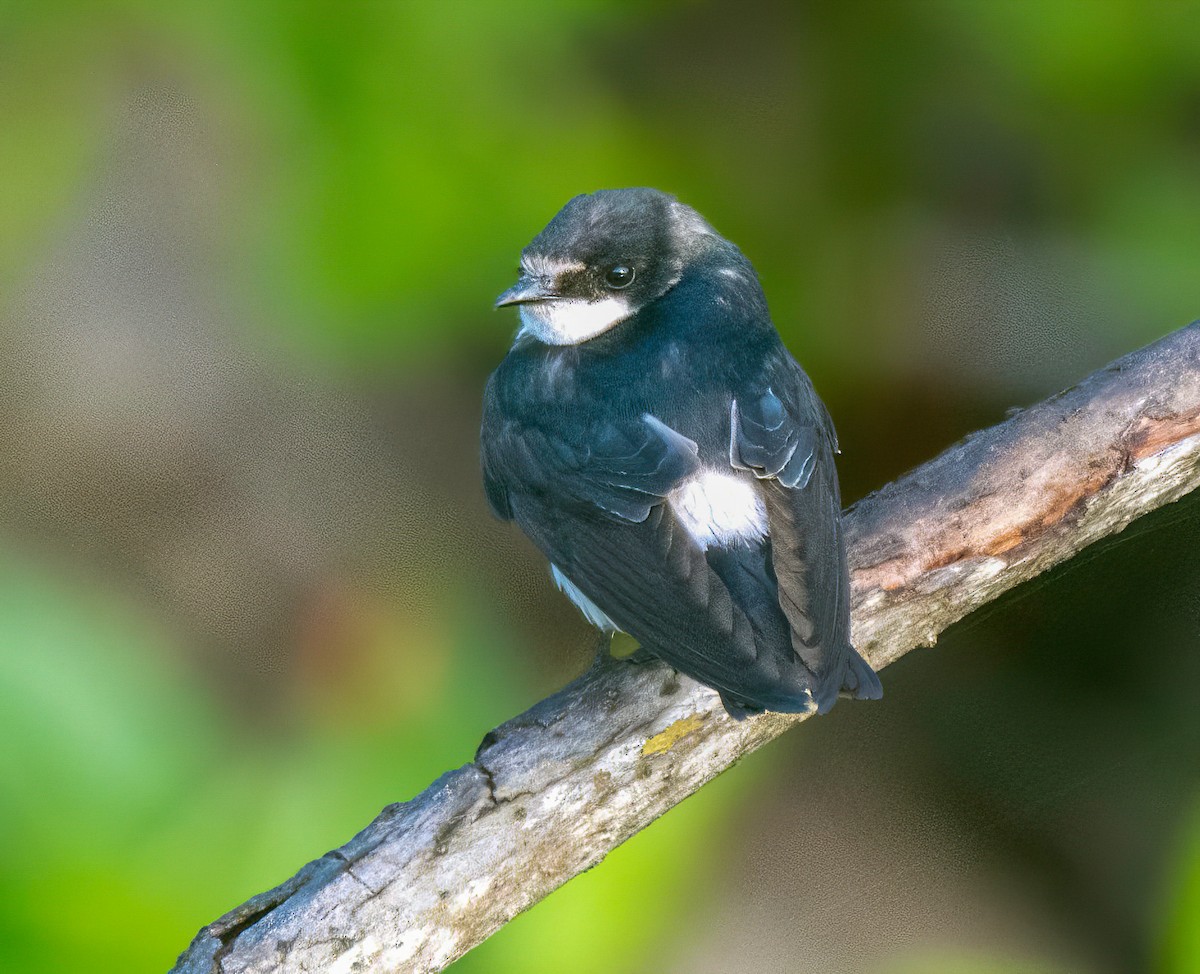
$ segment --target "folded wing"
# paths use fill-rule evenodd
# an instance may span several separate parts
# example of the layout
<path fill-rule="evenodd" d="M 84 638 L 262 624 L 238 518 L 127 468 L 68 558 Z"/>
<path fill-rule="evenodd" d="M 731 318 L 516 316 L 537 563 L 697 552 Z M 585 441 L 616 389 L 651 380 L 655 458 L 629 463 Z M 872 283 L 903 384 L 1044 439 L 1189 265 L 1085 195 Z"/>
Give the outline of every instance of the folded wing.
<path fill-rule="evenodd" d="M 488 498 L 499 516 L 514 519 L 576 588 L 651 653 L 720 691 L 731 713 L 743 708 L 791 711 L 830 707 L 842 687 L 866 696 L 878 694 L 878 680 L 848 643 L 849 619 L 831 424 L 802 371 L 788 358 L 771 372 L 758 394 L 736 398 L 730 408 L 729 473 L 750 474 L 767 512 L 769 538 L 725 544 L 699 544 L 672 511 L 670 495 L 702 469 L 697 444 L 650 414 L 622 424 L 613 422 L 571 441 L 547 425 L 485 420 L 484 471 Z"/>
<path fill-rule="evenodd" d="M 790 648 L 813 676 L 812 692 L 820 711 L 828 710 L 843 688 L 858 697 L 877 698 L 883 692 L 875 674 L 852 646 L 849 637 L 850 610 L 845 548 L 841 530 L 840 500 L 834 461 L 837 443 L 830 417 L 804 374 L 789 357 L 781 356 L 770 375 L 770 383 L 760 393 L 736 400 L 731 409 L 730 463 L 761 478 L 771 535 L 771 558 L 778 604 L 790 627 Z"/>

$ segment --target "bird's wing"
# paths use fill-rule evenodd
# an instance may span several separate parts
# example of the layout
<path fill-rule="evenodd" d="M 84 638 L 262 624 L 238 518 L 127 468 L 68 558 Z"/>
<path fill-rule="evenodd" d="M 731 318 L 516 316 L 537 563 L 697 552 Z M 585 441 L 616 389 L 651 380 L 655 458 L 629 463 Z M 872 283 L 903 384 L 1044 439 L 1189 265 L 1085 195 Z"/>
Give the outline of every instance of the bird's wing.
<path fill-rule="evenodd" d="M 820 710 L 831 706 L 839 690 L 846 689 L 863 698 L 881 695 L 878 679 L 852 647 L 849 638 L 849 595 L 838 486 L 834 461 L 838 441 L 828 414 L 804 373 L 786 353 L 778 357 L 765 377 L 764 388 L 736 399 L 731 408 L 730 463 L 736 468 L 747 470 L 760 479 L 767 510 L 771 544 L 771 560 L 779 605 L 791 629 L 791 648 L 814 676 L 812 692 Z"/>
<path fill-rule="evenodd" d="M 568 579 L 622 630 L 634 636 L 645 650 L 720 691 L 728 703 L 784 711 L 806 710 L 809 706 L 807 671 L 793 663 L 782 665 L 775 654 L 762 652 L 753 619 L 665 503 L 652 505 L 643 521 L 613 520 L 601 513 L 567 515 L 546 498 L 516 493 L 510 495 L 516 521 Z M 780 617 L 781 635 L 786 639 L 786 626 Z"/>
<path fill-rule="evenodd" d="M 738 400 L 728 462 L 759 477 L 771 534 L 762 544 L 702 547 L 685 531 L 665 499 L 700 467 L 696 444 L 651 415 L 591 430 L 583 443 L 554 431 L 551 421 L 537 424 L 498 420 L 484 425 L 484 470 L 489 496 L 500 515 L 513 518 L 562 573 L 621 629 L 633 635 L 647 651 L 720 691 L 728 704 L 782 711 L 805 710 L 813 698 L 825 710 L 845 682 L 843 670 L 849 647 L 841 549 L 831 427 L 799 367 L 795 388 L 773 379 L 760 395 Z"/>
<path fill-rule="evenodd" d="M 494 511 L 503 518 L 513 518 L 512 493 L 529 494 L 547 499 L 562 509 L 580 508 L 603 513 L 608 519 L 627 522 L 644 522 L 655 505 L 699 466 L 697 445 L 649 414 L 629 423 L 610 422 L 590 431 L 585 443 L 571 441 L 545 426 L 511 420 L 485 421 L 482 449 L 485 489 Z"/>
<path fill-rule="evenodd" d="M 545 425 L 494 422 L 485 432 L 484 466 L 488 492 L 499 512 L 512 517 L 569 580 L 623 630 L 633 635 L 646 650 L 723 692 L 727 700 L 777 710 L 807 710 L 809 675 L 788 651 L 786 660 L 763 644 L 789 645 L 786 620 L 759 591 L 774 592 L 764 545 L 737 551 L 703 550 L 676 519 L 665 500 L 671 492 L 700 468 L 696 443 L 647 414 L 631 424 L 607 424 L 588 434 L 587 443 L 570 442 Z"/>

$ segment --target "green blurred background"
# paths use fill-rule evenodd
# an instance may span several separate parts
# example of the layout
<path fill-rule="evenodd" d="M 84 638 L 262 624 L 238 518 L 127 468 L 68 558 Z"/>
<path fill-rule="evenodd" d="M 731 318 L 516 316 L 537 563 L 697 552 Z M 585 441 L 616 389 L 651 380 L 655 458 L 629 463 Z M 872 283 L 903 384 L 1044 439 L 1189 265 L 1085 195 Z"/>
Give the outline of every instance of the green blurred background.
<path fill-rule="evenodd" d="M 1035 401 L 1200 314 L 1200 6 L 1136 2 L 568 2 L 0 2 L 0 902 L 0 969 L 17 972 L 165 970 L 202 924 L 281 879 L 470 756 L 484 733 L 586 668 L 592 637 L 522 537 L 488 517 L 477 477 L 477 432 L 482 385 L 516 327 L 489 303 L 511 280 L 519 250 L 571 195 L 601 187 L 654 184 L 693 204 L 757 264 L 780 329 L 828 402 L 841 432 L 843 494 L 852 501 L 1011 407 Z M 455 972 L 1106 972 L 1200 970 L 1200 518 L 1200 503 L 1184 500 L 887 670 L 882 704 L 844 705 L 747 760 L 459 962 Z"/>

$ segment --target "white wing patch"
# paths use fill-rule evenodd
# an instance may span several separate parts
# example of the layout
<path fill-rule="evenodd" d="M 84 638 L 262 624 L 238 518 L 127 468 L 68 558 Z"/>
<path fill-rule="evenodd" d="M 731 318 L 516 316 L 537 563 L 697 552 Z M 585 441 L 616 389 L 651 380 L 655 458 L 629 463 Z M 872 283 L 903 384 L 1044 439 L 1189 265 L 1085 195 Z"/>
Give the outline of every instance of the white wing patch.
<path fill-rule="evenodd" d="M 675 517 L 697 544 L 706 551 L 711 545 L 728 546 L 738 543 L 759 543 L 766 537 L 768 529 L 765 505 L 753 483 L 742 476 L 720 471 L 710 470 L 701 472 L 683 483 L 669 495 L 668 500 Z"/>
<path fill-rule="evenodd" d="M 610 296 L 596 301 L 568 298 L 523 303 L 519 310 L 522 326 L 519 334 L 529 334 L 546 345 L 572 345 L 581 343 L 606 331 L 630 316 L 633 311 L 625 297 Z"/>
<path fill-rule="evenodd" d="M 619 632 L 619 628 L 608 616 L 585 595 L 578 588 L 556 565 L 550 564 L 552 578 L 556 585 L 581 611 L 587 620 L 596 627 L 609 632 Z"/>

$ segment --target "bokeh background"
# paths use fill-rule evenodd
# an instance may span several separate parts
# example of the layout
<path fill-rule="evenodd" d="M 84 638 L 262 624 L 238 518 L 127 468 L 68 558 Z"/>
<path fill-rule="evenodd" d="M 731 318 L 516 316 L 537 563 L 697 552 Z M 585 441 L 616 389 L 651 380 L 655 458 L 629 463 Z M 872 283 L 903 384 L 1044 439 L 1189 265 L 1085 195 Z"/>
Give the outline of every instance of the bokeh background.
<path fill-rule="evenodd" d="M 490 300 L 510 283 L 520 247 L 576 192 L 648 183 L 676 193 L 743 248 L 758 267 L 780 329 L 828 402 L 841 432 L 843 494 L 852 501 L 949 444 L 1200 315 L 1200 7 L 1189 2 L 844 2 L 405 1 L 0 2 L 0 15 L 0 968 L 9 971 L 164 971 L 203 923 L 280 880 L 470 756 L 483 734 L 585 669 L 592 638 L 526 541 L 488 516 L 477 480 L 480 391 L 516 327 Z M 959 972 L 991 974 L 1200 970 L 1200 502 L 1183 500 L 887 669 L 882 703 L 843 706 L 749 758 L 458 963 L 469 972 Z"/>

